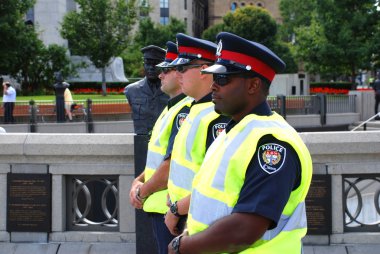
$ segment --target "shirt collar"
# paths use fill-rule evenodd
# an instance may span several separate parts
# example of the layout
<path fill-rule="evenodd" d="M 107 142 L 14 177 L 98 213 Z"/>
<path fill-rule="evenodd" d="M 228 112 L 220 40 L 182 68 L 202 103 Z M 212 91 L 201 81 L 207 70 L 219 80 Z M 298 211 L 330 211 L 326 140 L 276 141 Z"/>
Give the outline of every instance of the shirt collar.
<path fill-rule="evenodd" d="M 273 114 L 266 100 L 251 110 L 249 114 L 253 114 L 261 116 L 269 116 Z M 238 123 L 233 120 L 230 120 L 227 125 L 226 127 L 226 131 L 227 133 Z"/>
<path fill-rule="evenodd" d="M 176 104 L 181 100 L 186 97 L 186 95 L 182 93 L 168 100 L 168 104 L 167 102 L 168 109 L 175 105 Z"/>
<path fill-rule="evenodd" d="M 210 102 L 212 101 L 212 94 L 210 91 L 210 93 L 201 98 L 200 100 L 196 101 L 194 100 L 192 103 L 192 105 L 203 103 Z"/>

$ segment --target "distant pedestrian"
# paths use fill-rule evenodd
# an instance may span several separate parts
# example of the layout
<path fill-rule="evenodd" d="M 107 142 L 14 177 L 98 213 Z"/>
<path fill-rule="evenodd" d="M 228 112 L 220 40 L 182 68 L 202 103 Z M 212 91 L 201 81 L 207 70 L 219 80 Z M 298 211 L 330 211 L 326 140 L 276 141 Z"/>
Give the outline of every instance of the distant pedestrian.
<path fill-rule="evenodd" d="M 9 123 L 14 123 L 14 121 L 13 112 L 16 100 L 16 91 L 9 82 L 3 82 L 3 97 L 4 117 L 4 123 L 8 124 Z"/>
<path fill-rule="evenodd" d="M 72 121 L 72 116 L 71 109 L 73 102 L 73 98 L 71 93 L 69 89 L 70 88 L 66 88 L 64 94 L 65 110 L 67 116 L 70 122 Z"/>
<path fill-rule="evenodd" d="M 380 73 L 379 73 L 375 81 L 374 80 L 373 88 L 375 92 L 375 114 L 378 114 L 378 108 L 380 101 Z M 380 117 L 378 116 L 377 115 L 376 120 L 380 120 Z"/>

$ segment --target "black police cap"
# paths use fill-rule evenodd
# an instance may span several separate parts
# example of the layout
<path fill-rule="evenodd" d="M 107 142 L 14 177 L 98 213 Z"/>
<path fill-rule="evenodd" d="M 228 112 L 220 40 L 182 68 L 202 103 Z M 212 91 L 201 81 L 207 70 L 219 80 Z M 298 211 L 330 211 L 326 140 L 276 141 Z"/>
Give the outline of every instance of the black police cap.
<path fill-rule="evenodd" d="M 286 66 L 284 62 L 273 52 L 262 44 L 248 40 L 231 33 L 226 32 L 222 32 L 217 35 L 218 46 L 216 54 L 217 55 L 217 59 L 214 65 L 207 68 L 202 71 L 203 73 L 218 74 L 249 73 L 257 74 L 271 82 L 273 79 L 276 73 L 282 72 Z"/>
<path fill-rule="evenodd" d="M 215 43 L 205 40 L 189 36 L 179 32 L 176 36 L 178 47 L 178 58 L 173 61 L 170 65 L 172 66 L 181 65 L 185 65 L 194 60 L 203 60 L 207 61 L 214 62 L 216 58 L 215 55 L 217 45 Z"/>
<path fill-rule="evenodd" d="M 166 55 L 164 61 L 157 65 L 156 66 L 160 68 L 167 68 L 172 66 L 167 66 L 172 62 L 178 57 L 178 53 L 177 46 L 174 42 L 168 41 L 166 44 L 167 48 Z"/>
<path fill-rule="evenodd" d="M 151 59 L 163 61 L 164 60 L 166 51 L 163 49 L 157 46 L 153 45 L 149 45 L 141 49 L 141 51 L 143 54 L 143 58 L 146 59 Z"/>

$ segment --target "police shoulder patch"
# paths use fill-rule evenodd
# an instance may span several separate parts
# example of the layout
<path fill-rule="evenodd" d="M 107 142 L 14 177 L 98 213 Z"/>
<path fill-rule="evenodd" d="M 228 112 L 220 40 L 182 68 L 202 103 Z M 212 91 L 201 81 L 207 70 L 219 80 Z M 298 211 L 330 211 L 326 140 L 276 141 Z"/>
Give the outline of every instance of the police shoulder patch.
<path fill-rule="evenodd" d="M 175 123 L 178 130 L 180 128 L 186 118 L 188 114 L 189 113 L 179 113 L 176 117 Z"/>
<path fill-rule="evenodd" d="M 271 174 L 275 173 L 281 169 L 284 163 L 286 156 L 286 148 L 278 144 L 274 143 L 267 143 L 262 145 L 261 145 L 258 150 L 258 158 L 260 165 L 260 166 L 266 173 Z"/>
<path fill-rule="evenodd" d="M 212 134 L 214 139 L 216 139 L 219 135 L 226 127 L 227 123 L 219 123 L 215 124 L 212 128 Z"/>

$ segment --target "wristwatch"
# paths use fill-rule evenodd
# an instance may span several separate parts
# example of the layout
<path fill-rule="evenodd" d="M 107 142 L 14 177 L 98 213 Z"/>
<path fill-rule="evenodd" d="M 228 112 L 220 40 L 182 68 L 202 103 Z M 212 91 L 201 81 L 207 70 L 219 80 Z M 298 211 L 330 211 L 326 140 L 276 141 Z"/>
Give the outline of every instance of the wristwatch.
<path fill-rule="evenodd" d="M 140 191 L 141 187 L 142 186 L 137 187 L 136 192 L 136 198 L 140 201 L 142 202 L 145 201 L 146 198 L 142 198 L 140 195 Z"/>
<path fill-rule="evenodd" d="M 173 240 L 171 245 L 172 249 L 175 253 L 176 254 L 180 254 L 179 247 L 180 249 L 180 241 L 183 235 L 182 235 L 175 237 Z"/>
<path fill-rule="evenodd" d="M 170 212 L 175 215 L 175 216 L 180 217 L 180 213 L 179 215 L 178 210 L 177 201 L 173 202 L 175 203 L 171 203 L 170 208 Z"/>

